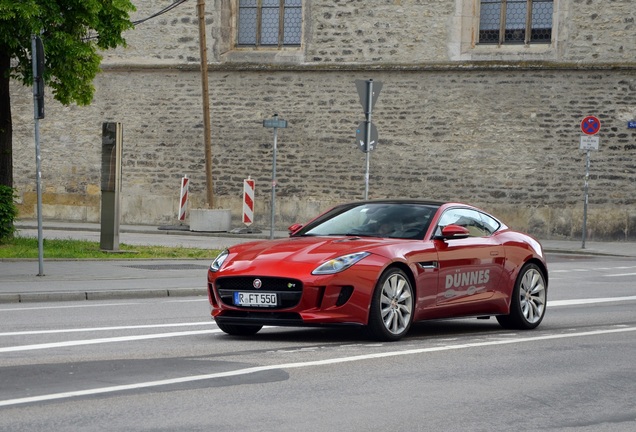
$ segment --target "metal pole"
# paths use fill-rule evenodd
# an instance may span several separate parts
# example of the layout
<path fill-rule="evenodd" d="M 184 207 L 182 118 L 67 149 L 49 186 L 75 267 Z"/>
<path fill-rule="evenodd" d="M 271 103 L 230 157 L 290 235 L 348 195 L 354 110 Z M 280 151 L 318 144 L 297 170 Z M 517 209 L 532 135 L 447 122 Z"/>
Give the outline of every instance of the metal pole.
<path fill-rule="evenodd" d="M 208 69 L 207 64 L 207 52 L 205 22 L 205 0 L 198 0 L 197 7 L 199 24 L 201 75 L 202 88 L 204 132 L 205 164 L 206 180 L 207 200 L 208 208 L 214 208 L 214 201 L 212 174 L 211 132 L 210 110 L 209 103 Z"/>
<path fill-rule="evenodd" d="M 373 80 L 367 80 L 367 96 L 366 119 L 365 147 L 366 153 L 365 188 L 364 200 L 368 200 L 370 169 L 370 151 L 371 129 L 371 116 L 373 104 Z"/>
<path fill-rule="evenodd" d="M 38 245 L 38 276 L 44 276 L 43 263 L 43 251 L 42 206 L 41 170 L 40 136 L 39 129 L 38 105 L 36 100 L 38 96 L 37 91 L 38 86 L 34 83 L 33 91 L 34 101 L 35 142 L 36 164 L 36 180 L 37 202 Z M 35 78 L 37 74 L 36 43 L 36 39 L 35 35 L 32 35 L 32 65 L 33 75 Z"/>
<path fill-rule="evenodd" d="M 274 135 L 273 154 L 272 180 L 271 199 L 271 218 L 270 239 L 274 239 L 275 213 L 276 179 L 276 170 L 277 148 L 277 135 L 278 127 L 274 127 L 273 130 Z M 274 120 L 278 120 L 278 116 L 276 113 L 274 116 Z"/>
<path fill-rule="evenodd" d="M 587 150 L 586 155 L 586 168 L 584 188 L 584 206 L 582 238 L 582 249 L 585 249 L 587 225 L 588 196 L 589 184 L 590 157 L 590 150 Z"/>
<path fill-rule="evenodd" d="M 38 271 L 39 269 L 38 276 L 44 276 L 43 261 L 43 232 L 42 209 L 42 198 L 41 175 L 41 159 L 39 137 L 39 121 L 36 117 L 35 122 L 35 143 L 36 155 L 36 179 L 37 201 L 37 213 L 38 235 L 38 264 L 39 262 Z"/>

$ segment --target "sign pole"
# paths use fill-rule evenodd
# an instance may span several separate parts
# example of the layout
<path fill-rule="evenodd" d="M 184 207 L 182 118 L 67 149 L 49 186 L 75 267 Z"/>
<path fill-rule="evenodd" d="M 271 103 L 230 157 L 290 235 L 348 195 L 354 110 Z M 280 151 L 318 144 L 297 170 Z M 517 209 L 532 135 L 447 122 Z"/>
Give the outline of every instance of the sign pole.
<path fill-rule="evenodd" d="M 373 107 L 378 97 L 383 85 L 382 81 L 374 81 L 372 79 L 364 81 L 356 79 L 355 83 L 366 120 L 360 123 L 356 131 L 356 141 L 359 145 L 360 150 L 366 153 L 365 158 L 366 167 L 365 172 L 365 184 L 364 199 L 367 200 L 368 198 L 370 171 L 370 152 L 374 150 L 377 145 L 378 140 L 377 133 L 377 129 L 372 122 L 372 113 Z"/>
<path fill-rule="evenodd" d="M 35 144 L 36 162 L 36 182 L 37 204 L 38 242 L 38 276 L 44 276 L 43 251 L 43 233 L 42 210 L 41 160 L 39 119 L 44 117 L 44 88 L 43 84 L 44 54 L 41 40 L 38 36 L 32 35 L 32 67 L 34 79 L 33 93 L 34 101 Z"/>
<path fill-rule="evenodd" d="M 274 139 L 273 144 L 273 155 L 272 176 L 271 199 L 271 213 L 270 218 L 271 222 L 270 233 L 270 239 L 274 238 L 275 212 L 276 183 L 276 171 L 277 149 L 277 142 L 278 128 L 274 126 L 273 131 L 273 135 Z M 277 114 L 273 117 L 277 118 Z"/>
<path fill-rule="evenodd" d="M 582 249 L 585 249 L 587 229 L 587 219 L 589 195 L 589 182 L 590 160 L 590 151 L 593 150 L 599 151 L 599 138 L 596 134 L 600 131 L 601 123 L 598 117 L 590 115 L 588 115 L 581 121 L 580 126 L 581 130 L 585 135 L 581 136 L 580 145 L 580 150 L 586 150 L 586 167 L 584 187 L 584 209 L 583 216 L 582 239 Z"/>
<path fill-rule="evenodd" d="M 368 200 L 369 185 L 370 177 L 370 150 L 371 128 L 373 101 L 372 94 L 373 96 L 373 80 L 367 80 L 367 105 L 365 108 L 366 119 L 365 140 L 366 165 L 365 176 L 365 188 L 364 199 Z"/>
<path fill-rule="evenodd" d="M 276 180 L 276 170 L 277 148 L 277 144 L 278 128 L 287 128 L 287 120 L 279 119 L 278 114 L 274 114 L 273 119 L 267 119 L 263 121 L 263 126 L 267 128 L 273 128 L 274 137 L 273 150 L 272 177 L 271 202 L 271 216 L 270 239 L 274 239 L 275 212 Z"/>
<path fill-rule="evenodd" d="M 590 158 L 590 150 L 587 150 L 586 155 L 586 169 L 584 187 L 584 210 L 583 219 L 582 242 L 582 249 L 585 249 L 586 240 L 587 222 L 588 199 L 589 183 Z"/>

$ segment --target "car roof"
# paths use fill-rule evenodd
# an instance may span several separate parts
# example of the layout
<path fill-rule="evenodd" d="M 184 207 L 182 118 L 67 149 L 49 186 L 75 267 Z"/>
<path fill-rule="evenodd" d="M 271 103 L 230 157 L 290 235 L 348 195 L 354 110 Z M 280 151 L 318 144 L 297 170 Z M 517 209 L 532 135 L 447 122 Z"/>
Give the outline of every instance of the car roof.
<path fill-rule="evenodd" d="M 374 200 L 367 200 L 357 201 L 341 204 L 345 206 L 351 205 L 370 204 L 415 204 L 436 206 L 438 207 L 449 203 L 450 202 L 441 201 L 418 199 L 378 199 Z M 464 204 L 457 203 L 455 204 L 462 205 Z"/>

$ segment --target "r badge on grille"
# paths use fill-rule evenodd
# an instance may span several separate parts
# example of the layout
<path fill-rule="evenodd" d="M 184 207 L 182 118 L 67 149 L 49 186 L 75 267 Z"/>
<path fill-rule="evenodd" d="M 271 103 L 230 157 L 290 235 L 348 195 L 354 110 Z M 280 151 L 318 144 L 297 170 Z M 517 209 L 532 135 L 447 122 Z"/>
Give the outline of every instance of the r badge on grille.
<path fill-rule="evenodd" d="M 260 289 L 262 286 L 262 281 L 259 279 L 255 279 L 253 282 L 253 287 L 256 289 Z"/>

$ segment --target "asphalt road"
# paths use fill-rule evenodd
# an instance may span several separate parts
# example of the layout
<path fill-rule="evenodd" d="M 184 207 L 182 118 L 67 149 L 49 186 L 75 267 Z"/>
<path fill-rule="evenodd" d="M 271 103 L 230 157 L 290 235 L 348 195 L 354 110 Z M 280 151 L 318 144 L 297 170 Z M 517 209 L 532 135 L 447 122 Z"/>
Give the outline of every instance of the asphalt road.
<path fill-rule="evenodd" d="M 636 312 L 636 260 L 585 256 L 551 257 L 548 312 L 540 328 L 527 332 L 503 331 L 494 319 L 422 322 L 414 327 L 408 337 L 397 343 L 374 343 L 355 330 L 266 328 L 250 339 L 227 337 L 210 321 L 207 299 L 200 297 L 79 302 L 0 304 L 0 431 L 176 431 L 341 431 L 481 431 L 504 430 L 533 431 L 636 431 Z"/>

